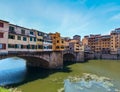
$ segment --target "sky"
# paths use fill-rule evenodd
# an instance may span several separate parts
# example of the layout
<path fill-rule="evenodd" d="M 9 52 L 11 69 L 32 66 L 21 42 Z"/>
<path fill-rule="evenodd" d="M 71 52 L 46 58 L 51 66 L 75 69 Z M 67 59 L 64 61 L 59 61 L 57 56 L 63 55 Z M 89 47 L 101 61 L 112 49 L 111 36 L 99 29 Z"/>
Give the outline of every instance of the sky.
<path fill-rule="evenodd" d="M 0 0 L 0 19 L 3 20 L 9 21 L 10 23 L 25 27 L 35 29 L 46 33 L 53 32 L 51 33 L 57 32 L 61 33 L 62 36 L 67 37 L 71 37 L 74 35 L 81 35 L 82 37 L 86 35 L 93 34 L 103 34 L 101 35 L 109 34 L 111 30 L 113 30 L 120 27 L 120 0 Z"/>

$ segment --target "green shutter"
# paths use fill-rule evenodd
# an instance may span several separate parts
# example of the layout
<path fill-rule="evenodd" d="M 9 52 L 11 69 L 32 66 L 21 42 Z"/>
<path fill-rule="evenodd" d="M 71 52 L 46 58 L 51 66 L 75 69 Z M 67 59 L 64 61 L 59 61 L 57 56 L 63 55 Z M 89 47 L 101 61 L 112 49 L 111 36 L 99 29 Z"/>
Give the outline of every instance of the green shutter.
<path fill-rule="evenodd" d="M 30 37 L 30 41 L 32 41 L 32 37 Z"/>
<path fill-rule="evenodd" d="M 36 42 L 36 38 L 34 38 L 35 43 Z"/>

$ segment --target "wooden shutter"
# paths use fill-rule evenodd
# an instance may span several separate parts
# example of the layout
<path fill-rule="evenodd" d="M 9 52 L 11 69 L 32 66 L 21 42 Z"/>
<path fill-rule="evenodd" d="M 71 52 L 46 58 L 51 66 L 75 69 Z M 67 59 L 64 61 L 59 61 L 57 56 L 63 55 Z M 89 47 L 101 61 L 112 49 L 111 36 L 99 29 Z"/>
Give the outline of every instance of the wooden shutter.
<path fill-rule="evenodd" d="M 2 48 L 5 49 L 6 49 L 6 44 L 2 44 Z"/>
<path fill-rule="evenodd" d="M 4 28 L 2 27 L 4 27 L 4 23 L 0 22 L 0 27 Z"/>
<path fill-rule="evenodd" d="M 0 33 L 0 38 L 3 38 L 3 33 Z"/>

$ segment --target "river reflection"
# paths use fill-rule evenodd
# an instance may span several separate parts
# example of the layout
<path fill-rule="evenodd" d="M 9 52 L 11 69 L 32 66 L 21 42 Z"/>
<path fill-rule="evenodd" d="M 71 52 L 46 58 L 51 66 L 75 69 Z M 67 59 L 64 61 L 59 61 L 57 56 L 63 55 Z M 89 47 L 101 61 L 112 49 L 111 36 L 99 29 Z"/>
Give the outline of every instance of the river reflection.
<path fill-rule="evenodd" d="M 106 77 L 99 77 L 96 75 L 85 73 L 84 72 L 83 77 L 69 77 L 69 78 L 65 80 L 65 86 L 64 84 L 65 92 L 120 92 L 120 90 L 118 90 L 112 82 L 112 80 Z"/>
<path fill-rule="evenodd" d="M 0 61 L 0 85 L 3 86 L 5 85 L 17 83 L 23 81 L 26 74 L 26 69 L 27 71 L 26 66 L 26 64 L 25 60 L 17 57 L 12 57 L 14 58 L 9 58 L 1 60 Z"/>

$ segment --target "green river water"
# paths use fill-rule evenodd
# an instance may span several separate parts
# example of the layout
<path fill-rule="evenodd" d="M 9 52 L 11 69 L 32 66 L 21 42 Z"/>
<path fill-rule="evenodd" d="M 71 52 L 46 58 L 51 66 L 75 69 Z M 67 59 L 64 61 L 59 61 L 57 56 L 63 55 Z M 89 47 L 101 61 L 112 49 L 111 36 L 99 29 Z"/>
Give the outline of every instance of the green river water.
<path fill-rule="evenodd" d="M 37 69 L 31 68 L 27 70 L 29 71 L 26 78 L 24 82 L 17 85 L 18 89 L 22 90 L 22 92 L 63 92 L 65 91 L 60 91 L 64 86 L 64 80 L 71 76 L 74 77 L 78 76 L 82 76 L 84 74 L 82 73 L 87 73 L 94 74 L 98 76 L 102 76 L 107 77 L 113 80 L 111 81 L 115 86 L 118 90 L 120 87 L 120 60 L 89 60 L 88 62 L 84 63 L 78 63 L 65 66 L 63 70 L 49 70 Z"/>

